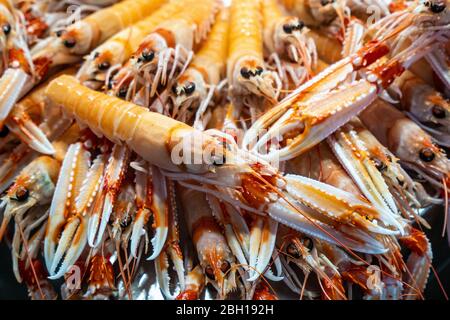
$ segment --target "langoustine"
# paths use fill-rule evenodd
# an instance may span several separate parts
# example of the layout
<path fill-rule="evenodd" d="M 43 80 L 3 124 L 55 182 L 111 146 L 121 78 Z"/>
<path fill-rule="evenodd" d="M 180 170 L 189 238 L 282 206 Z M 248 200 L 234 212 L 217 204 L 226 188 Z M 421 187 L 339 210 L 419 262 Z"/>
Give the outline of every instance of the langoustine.
<path fill-rule="evenodd" d="M 328 228 L 320 222 L 311 224 L 310 218 L 304 218 L 305 212 L 297 206 L 301 204 L 292 205 L 291 201 L 295 201 L 295 197 L 303 197 L 301 193 L 296 193 L 298 187 L 307 186 L 319 194 L 325 191 L 329 187 L 308 179 L 293 176 L 281 177 L 276 170 L 267 164 L 258 162 L 251 165 L 242 164 L 237 157 L 233 160 L 231 151 L 225 152 L 216 139 L 212 136 L 197 132 L 189 126 L 115 98 L 91 91 L 78 84 L 76 80 L 69 77 L 61 77 L 53 82 L 47 89 L 48 96 L 56 102 L 65 105 L 67 111 L 75 115 L 91 127 L 96 128 L 106 137 L 118 142 L 125 141 L 136 152 L 149 162 L 163 169 L 165 175 L 173 179 L 180 180 L 192 179 L 197 180 L 199 184 L 206 183 L 206 188 L 200 185 L 199 188 L 236 205 L 236 201 L 215 192 L 210 183 L 216 179 L 226 179 L 221 183 L 216 185 L 225 187 L 231 182 L 231 191 L 236 192 L 235 183 L 243 184 L 243 192 L 235 194 L 247 203 L 238 205 L 244 209 L 255 213 L 268 212 L 272 217 L 292 226 L 307 230 L 311 227 L 316 231 L 315 224 L 321 224 L 319 231 L 326 240 L 335 242 L 334 236 L 328 234 L 331 230 L 324 232 L 321 228 Z M 194 148 L 188 145 L 183 154 L 185 156 L 201 156 L 205 147 L 213 151 L 206 160 L 199 163 L 191 163 L 173 158 L 175 149 L 183 150 L 183 139 L 196 134 L 203 142 Z M 345 207 L 349 205 L 363 211 L 369 210 L 371 216 L 375 213 L 370 206 L 336 189 L 330 189 L 330 193 L 339 193 L 341 197 L 346 197 L 351 202 L 345 204 L 336 198 L 339 204 Z M 358 249 L 378 252 L 383 250 L 374 238 L 370 238 L 371 247 L 367 242 L 365 249 L 359 246 L 351 240 L 344 237 L 338 241 L 344 241 L 348 245 Z M 396 232 L 360 219 L 354 215 L 350 220 L 354 218 L 359 220 L 358 224 L 368 231 L 378 233 L 389 233 Z M 96 97 L 102 97 L 90 117 L 83 106 L 86 99 L 91 99 Z M 259 189 L 245 189 L 259 187 L 253 184 L 254 179 L 259 179 L 273 181 L 259 191 L 261 196 L 255 197 L 255 193 Z M 68 101 L 62 101 L 61 91 L 74 93 L 79 99 Z M 324 213 L 331 214 L 340 221 L 345 221 L 345 216 L 339 217 L 343 208 L 336 211 L 319 210 Z M 231 171 L 236 173 L 237 181 L 226 182 L 227 173 Z M 134 124 L 140 128 L 130 130 L 131 123 L 127 119 L 133 119 Z M 289 200 L 282 192 L 288 192 L 293 198 Z M 117 127 L 112 119 L 122 119 Z M 110 109 L 110 113 L 103 113 L 106 104 Z M 231 137 L 227 142 L 233 148 L 234 141 Z M 292 216 L 291 210 L 303 212 Z M 326 201 L 320 204 L 326 206 L 330 204 Z M 313 197 L 309 201 L 321 201 Z M 280 194 L 276 193 L 277 188 L 281 188 Z M 151 130 L 152 134 L 148 134 L 144 130 Z M 114 115 L 114 108 L 119 113 Z M 225 158 L 227 165 L 222 165 Z M 279 203 L 284 198 L 287 202 Z M 153 152 L 147 153 L 150 147 Z M 196 185 L 186 184 L 192 187 Z M 291 184 L 293 189 L 288 188 Z M 182 173 L 187 170 L 187 174 Z"/>
<path fill-rule="evenodd" d="M 227 10 L 221 10 L 210 33 L 184 57 L 169 58 L 163 81 L 141 83 L 154 97 L 145 98 L 146 90 L 118 95 L 162 114 L 89 90 L 84 85 L 114 93 L 118 71 L 130 71 L 128 59 L 147 35 L 156 36 L 155 27 L 172 28 L 191 13 L 182 11 L 183 1 L 173 0 L 147 17 L 118 33 L 101 47 L 92 51 L 78 74 L 81 84 L 69 77 L 59 77 L 45 89 L 52 103 L 42 100 L 43 86 L 36 97 L 39 105 L 17 105 L 14 110 L 18 120 L 29 112 L 49 143 L 36 146 L 17 121 L 2 129 L 2 187 L 7 188 L 21 169 L 39 158 L 38 150 L 47 153 L 63 166 L 49 203 L 29 209 L 16 227 L 13 240 L 13 268 L 18 279 L 22 276 L 36 298 L 54 297 L 49 283 L 35 262 L 39 260 L 40 243 L 44 241 L 44 257 L 51 280 L 64 276 L 63 298 L 82 299 L 147 298 L 160 291 L 165 299 L 193 299 L 210 297 L 210 286 L 204 286 L 205 276 L 218 290 L 218 298 L 233 297 L 230 289 L 238 288 L 243 299 L 274 299 L 278 294 L 271 286 L 282 279 L 300 297 L 328 299 L 354 299 L 353 285 L 358 286 L 366 299 L 422 298 L 431 267 L 431 247 L 423 234 L 410 226 L 415 222 L 429 228 L 429 223 L 416 211 L 421 206 L 443 202 L 426 193 L 418 182 L 411 179 L 402 166 L 406 164 L 354 116 L 374 101 L 388 98 L 386 91 L 392 88 L 391 82 L 423 56 L 430 60 L 430 53 L 445 40 L 443 14 L 423 14 L 430 9 L 414 2 L 384 13 L 387 28 L 376 34 L 377 40 L 363 44 L 373 33 L 362 34 L 370 19 L 362 14 L 359 21 L 352 18 L 349 9 L 370 4 L 352 2 L 342 11 L 341 2 L 329 6 L 330 19 L 318 21 L 321 29 L 334 35 L 344 45 L 325 53 L 337 53 L 341 61 L 329 68 L 321 61 L 311 67 L 309 78 L 319 69 L 326 70 L 292 93 L 282 104 L 269 111 L 262 119 L 294 109 L 298 121 L 306 125 L 262 123 L 272 133 L 281 128 L 281 136 L 253 138 L 261 125 L 258 113 L 276 103 L 260 96 L 250 91 L 237 92 L 224 79 L 227 20 Z M 194 255 L 189 254 L 190 241 L 183 241 L 185 221 L 189 227 L 200 211 L 205 213 L 215 230 L 193 233 L 206 240 L 212 231 L 226 252 L 230 268 L 212 279 L 202 251 L 214 252 L 206 241 L 197 241 Z M 205 60 L 189 65 L 190 58 L 203 57 L 202 47 L 217 55 L 211 84 L 203 72 L 194 82 L 200 88 L 207 83 L 208 94 L 181 101 L 197 110 L 173 110 L 173 84 L 178 83 L 180 93 L 197 92 L 182 77 L 186 67 L 197 72 Z M 276 50 L 271 38 L 273 22 L 282 16 L 279 11 L 260 11 L 269 8 L 278 8 L 272 0 L 251 8 L 252 17 L 264 17 L 255 34 L 262 34 L 266 46 L 261 63 L 268 71 L 276 70 L 268 56 Z M 43 106 L 59 115 L 62 106 L 65 114 L 59 118 L 65 124 L 54 133 Z M 177 208 L 175 200 L 184 194 L 199 196 L 201 210 L 194 211 L 190 196 L 184 197 L 184 211 Z M 199 34 L 208 32 L 213 15 L 198 13 Z M 80 268 L 82 289 L 70 290 L 71 272 Z M 153 261 L 156 285 L 147 293 L 143 286 L 153 278 L 143 257 Z M 301 66 L 302 62 L 281 49 L 277 52 L 283 63 Z M 231 18 L 231 28 L 250 22 L 256 27 L 258 18 L 251 20 L 239 14 Z M 300 176 L 291 172 L 293 159 L 299 156 L 312 166 L 300 165 Z M 310 31 L 321 54 L 323 47 L 314 31 Z M 401 24 L 388 25 L 394 15 L 403 19 Z M 402 254 L 405 247 L 413 252 L 404 263 Z M 245 5 L 233 3 L 232 12 L 239 12 Z M 297 87 L 293 78 L 284 84 L 289 89 Z M 162 115 L 175 116 L 193 127 L 170 119 Z M 232 272 L 234 280 L 216 281 Z M 192 9 L 211 4 L 192 2 Z M 419 26 L 420 21 L 432 22 L 426 29 Z M 74 117 L 77 123 L 63 133 Z M 68 141 L 54 140 L 61 133 Z M 287 91 L 275 87 L 281 97 Z M 116 270 L 122 281 L 114 282 Z M 272 85 L 279 86 L 274 72 Z M 25 269 L 34 273 L 31 282 Z M 312 4 L 303 2 L 305 10 Z M 154 60 L 162 61 L 156 52 Z"/>
<path fill-rule="evenodd" d="M 262 1 L 246 1 L 233 2 L 230 11 L 230 24 L 229 51 L 227 63 L 227 77 L 233 104 L 236 106 L 236 119 L 242 114 L 245 115 L 250 115 L 253 122 L 257 115 L 264 111 L 268 107 L 264 103 L 272 104 L 277 100 L 281 86 L 278 75 L 274 72 L 267 69 L 263 57 L 263 28 Z M 259 110 L 254 107 L 258 106 Z"/>
<path fill-rule="evenodd" d="M 183 11 L 173 14 L 171 18 L 161 23 L 147 36 L 143 39 L 139 47 L 133 54 L 129 61 L 117 73 L 111 80 L 111 90 L 113 94 L 131 101 L 143 106 L 149 106 L 160 85 L 165 86 L 175 78 L 179 73 L 185 69 L 192 56 L 192 51 L 195 45 L 205 38 L 214 19 L 215 14 L 218 8 L 218 2 L 213 0 L 193 3 Z"/>

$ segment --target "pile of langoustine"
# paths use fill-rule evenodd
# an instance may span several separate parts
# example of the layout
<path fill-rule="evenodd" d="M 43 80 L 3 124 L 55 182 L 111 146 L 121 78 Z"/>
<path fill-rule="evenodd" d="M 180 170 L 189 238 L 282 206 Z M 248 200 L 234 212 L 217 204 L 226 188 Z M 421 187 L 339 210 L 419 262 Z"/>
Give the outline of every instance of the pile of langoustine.
<path fill-rule="evenodd" d="M 236 0 L 227 5 L 215 0 L 79 0 L 75 1 L 1 0 L 0 5 L 1 40 L 0 119 L 0 183 L 2 219 L 0 238 L 11 248 L 14 274 L 19 282 L 25 283 L 32 299 L 131 299 L 148 296 L 144 289 L 136 289 L 150 266 L 163 297 L 170 299 L 190 299 L 211 298 L 277 299 L 277 285 L 282 282 L 300 299 L 425 299 L 423 292 L 432 268 L 432 247 L 423 230 L 433 227 L 420 214 L 422 208 L 440 204 L 446 220 L 448 213 L 449 162 L 444 149 L 450 146 L 449 68 L 450 6 L 443 0 L 410 1 Z M 66 279 L 57 291 L 56 279 Z"/>

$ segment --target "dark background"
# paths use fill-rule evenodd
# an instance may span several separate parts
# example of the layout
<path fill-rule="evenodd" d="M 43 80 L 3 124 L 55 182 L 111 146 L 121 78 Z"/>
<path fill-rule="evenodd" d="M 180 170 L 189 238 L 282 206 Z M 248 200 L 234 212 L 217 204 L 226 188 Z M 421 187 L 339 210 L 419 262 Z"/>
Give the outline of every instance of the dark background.
<path fill-rule="evenodd" d="M 443 210 L 440 206 L 427 213 L 426 217 L 433 229 L 432 231 L 426 231 L 432 243 L 433 251 L 433 265 L 442 283 L 448 294 L 450 294 L 450 248 L 447 239 L 447 235 L 444 240 L 441 236 L 443 221 Z M 2 243 L 0 246 L 0 300 L 7 299 L 28 299 L 26 287 L 17 283 L 12 271 L 11 256 L 10 252 L 6 244 Z M 433 273 L 431 273 L 427 287 L 425 291 L 425 298 L 435 300 L 443 300 L 444 296 L 439 286 Z"/>

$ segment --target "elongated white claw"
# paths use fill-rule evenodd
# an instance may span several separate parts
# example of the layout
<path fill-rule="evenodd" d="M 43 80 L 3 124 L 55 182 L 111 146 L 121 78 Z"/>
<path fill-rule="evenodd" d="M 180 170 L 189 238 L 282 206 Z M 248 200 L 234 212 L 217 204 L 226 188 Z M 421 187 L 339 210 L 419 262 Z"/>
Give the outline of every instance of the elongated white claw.
<path fill-rule="evenodd" d="M 49 278 L 53 280 L 62 277 L 67 271 L 78 259 L 84 249 L 86 242 L 86 227 L 87 219 L 85 218 L 80 219 L 77 217 L 73 217 L 65 226 L 57 247 L 53 256 L 53 260 L 48 271 L 50 275 Z"/>
<path fill-rule="evenodd" d="M 184 277 L 185 271 L 183 259 L 179 251 L 178 251 L 174 248 L 169 248 L 169 254 L 172 260 L 173 265 L 176 272 L 179 283 L 181 290 L 185 289 L 186 282 Z"/>
<path fill-rule="evenodd" d="M 255 281 L 267 271 L 265 270 L 269 263 L 275 246 L 276 235 L 278 226 L 277 222 L 269 218 L 262 218 L 258 217 L 252 227 L 250 243 L 251 243 L 250 250 L 250 276 L 248 281 Z"/>
<path fill-rule="evenodd" d="M 403 227 L 399 221 L 398 210 L 394 200 L 384 179 L 380 172 L 375 166 L 374 162 L 367 156 L 368 151 L 363 143 L 358 137 L 355 131 L 344 131 L 347 129 L 343 129 L 328 138 L 329 144 L 337 157 L 351 176 L 365 196 L 377 209 L 384 224 L 390 226 L 394 226 L 401 234 L 405 233 Z"/>
<path fill-rule="evenodd" d="M 55 154 L 55 149 L 42 130 L 28 117 L 20 119 L 11 117 L 6 120 L 6 124 L 12 133 L 14 133 L 20 140 L 26 144 L 32 149 L 40 153 L 44 154 L 51 155 Z"/>
<path fill-rule="evenodd" d="M 268 280 L 276 282 L 281 281 L 284 279 L 283 270 L 280 257 L 281 256 L 277 255 L 276 250 L 273 250 L 272 257 L 276 272 L 276 274 L 275 275 L 272 269 L 268 269 L 264 275 Z"/>
<path fill-rule="evenodd" d="M 174 300 L 178 296 L 179 292 L 172 293 L 170 287 L 169 264 L 168 259 L 171 258 L 176 272 L 179 283 L 180 290 L 184 292 L 185 286 L 184 266 L 182 258 L 170 248 L 168 248 L 161 252 L 159 256 L 155 260 L 155 269 L 159 286 L 161 291 L 166 298 L 170 300 Z"/>
<path fill-rule="evenodd" d="M 157 167 L 152 166 L 152 203 L 151 208 L 153 213 L 155 234 L 151 241 L 153 248 L 153 254 L 146 260 L 152 260 L 159 256 L 166 242 L 168 231 L 168 216 L 169 208 L 168 185 L 165 178 Z"/>
<path fill-rule="evenodd" d="M 250 274 L 254 277 L 255 275 L 255 269 L 257 262 L 259 250 L 261 242 L 262 232 L 264 222 L 263 218 L 256 218 L 251 228 L 250 239 L 250 247 L 249 258 Z"/>
<path fill-rule="evenodd" d="M 103 160 L 101 154 L 90 167 L 90 153 L 86 151 L 81 143 L 77 143 L 70 146 L 65 157 L 58 180 L 50 209 L 50 213 L 47 232 L 44 243 L 44 256 L 46 265 L 51 279 L 56 279 L 61 277 L 66 273 L 68 268 L 75 263 L 85 248 L 87 241 L 87 235 L 88 213 L 91 208 L 101 180 L 100 176 L 103 171 Z"/>
<path fill-rule="evenodd" d="M 177 293 L 172 294 L 170 288 L 170 277 L 168 272 L 169 264 L 168 258 L 170 258 L 177 276 L 177 282 L 179 285 L 181 291 L 185 291 L 185 272 L 182 251 L 180 247 L 180 243 L 178 225 L 177 209 L 175 201 L 175 192 L 174 188 L 169 188 L 168 195 L 170 201 L 168 209 L 169 211 L 169 232 L 167 242 L 164 249 L 155 260 L 155 266 L 158 282 L 162 291 L 166 298 L 173 300 L 177 297 Z"/>
<path fill-rule="evenodd" d="M 65 225 L 65 217 L 67 202 L 71 200 L 72 195 L 68 194 L 73 187 L 70 187 L 74 181 L 74 170 L 79 165 L 82 173 L 86 173 L 89 162 L 89 154 L 82 152 L 82 144 L 76 144 L 70 146 L 63 162 L 50 209 L 50 214 L 48 224 L 48 229 L 44 244 L 44 256 L 47 269 L 50 272 L 54 263 L 55 250 L 61 232 L 60 227 Z"/>
<path fill-rule="evenodd" d="M 297 211 L 299 210 L 294 210 L 290 204 L 283 200 L 281 200 L 270 206 L 269 215 L 275 220 L 300 232 L 313 238 L 317 238 L 323 241 L 334 244 L 339 246 L 343 246 L 355 251 L 372 254 L 381 254 L 387 252 L 388 250 L 384 245 L 373 237 L 367 235 L 367 239 L 362 239 L 358 229 L 354 228 L 354 232 L 350 235 L 316 219 L 313 216 L 314 212 L 307 207 L 297 203 L 296 207 L 304 213 L 302 214 Z M 309 219 L 304 216 L 311 215 Z"/>
<path fill-rule="evenodd" d="M 167 233 L 168 229 L 159 227 L 157 228 L 156 229 L 155 234 L 151 241 L 153 247 L 153 251 L 152 255 L 147 258 L 147 260 L 153 260 L 157 258 L 161 252 L 164 246 L 165 241 L 167 237 Z"/>
<path fill-rule="evenodd" d="M 286 178 L 288 182 L 287 187 L 288 192 L 294 197 L 311 208 L 326 215 L 332 219 L 335 219 L 341 223 L 359 226 L 371 232 L 376 233 L 390 235 L 398 234 L 398 231 L 388 229 L 378 224 L 378 220 L 371 221 L 371 219 L 379 219 L 379 212 L 367 202 L 359 198 L 352 194 L 324 183 L 319 182 L 315 180 L 295 175 L 287 175 Z"/>
<path fill-rule="evenodd" d="M 136 206 L 137 210 L 132 229 L 130 240 L 130 253 L 132 257 L 137 258 L 138 256 L 138 250 L 141 238 L 141 237 L 146 235 L 145 227 L 150 217 L 151 213 L 148 207 L 149 205 L 149 199 L 151 194 L 151 190 L 149 188 L 150 184 L 148 172 L 150 167 L 144 161 L 141 168 L 145 171 L 137 170 L 135 173 L 136 177 L 135 180 Z"/>
<path fill-rule="evenodd" d="M 167 253 L 163 251 L 155 260 L 155 270 L 157 277 L 157 281 L 159 285 L 161 291 L 165 297 L 165 298 L 170 300 L 174 300 L 178 293 L 171 293 L 169 287 L 170 281 L 170 277 L 168 272 L 169 266 Z"/>
<path fill-rule="evenodd" d="M 274 274 L 272 270 L 269 269 L 264 273 L 264 277 L 269 280 L 272 281 L 276 282 L 281 281 L 284 279 L 284 276 L 279 276 Z M 248 281 L 253 281 L 249 279 Z M 255 281 L 257 279 L 256 277 Z"/>
<path fill-rule="evenodd" d="M 133 224 L 130 247 L 130 253 L 132 257 L 137 258 L 138 256 L 138 251 L 140 242 L 142 236 L 146 236 L 147 232 L 145 231 L 145 227 L 149 218 L 151 214 L 150 210 L 146 208 L 142 208 L 137 212 L 135 220 Z"/>
<path fill-rule="evenodd" d="M 250 244 L 251 233 L 245 220 L 236 208 L 226 203 L 222 203 L 215 197 L 211 195 L 207 195 L 207 200 L 214 216 L 223 227 L 227 241 L 234 255 L 240 264 L 244 266 L 248 265 L 247 257 L 249 257 Z"/>
<path fill-rule="evenodd" d="M 249 281 L 254 281 L 251 279 L 257 279 L 260 274 L 264 273 L 269 263 L 273 253 L 275 247 L 276 237 L 278 226 L 278 222 L 271 219 L 266 219 L 264 224 L 264 228 L 262 234 L 262 239 L 259 251 L 257 264 L 256 267 L 256 273 L 253 278 L 250 278 Z M 272 272 L 268 269 L 269 277 Z"/>
<path fill-rule="evenodd" d="M 126 172 L 130 151 L 125 145 L 114 145 L 105 170 L 105 174 L 103 178 L 103 184 L 100 192 L 97 196 L 96 203 L 89 222 L 88 242 L 91 247 L 97 247 L 101 242 L 108 223 L 124 177 Z"/>
<path fill-rule="evenodd" d="M 299 103 L 284 111 L 283 103 L 274 118 L 255 122 L 256 128 L 248 130 L 244 138 L 244 146 L 249 147 L 255 142 L 255 138 L 258 131 L 264 129 L 269 130 L 250 148 L 262 158 L 268 161 L 278 160 L 283 161 L 289 160 L 310 149 L 319 143 L 366 108 L 377 96 L 377 87 L 366 81 L 362 80 L 324 94 L 320 94 L 306 102 Z M 268 143 L 274 142 L 274 139 L 279 142 L 287 142 L 287 144 L 279 149 L 271 148 L 269 151 L 265 150 Z M 296 132 L 296 136 L 290 141 L 285 141 L 284 135 L 288 135 Z"/>
<path fill-rule="evenodd" d="M 8 68 L 3 74 L 0 80 L 0 123 L 3 127 L 3 123 L 6 119 L 14 106 L 27 90 L 26 86 L 27 82 L 31 82 L 30 80 L 30 76 L 21 69 L 14 69 Z"/>

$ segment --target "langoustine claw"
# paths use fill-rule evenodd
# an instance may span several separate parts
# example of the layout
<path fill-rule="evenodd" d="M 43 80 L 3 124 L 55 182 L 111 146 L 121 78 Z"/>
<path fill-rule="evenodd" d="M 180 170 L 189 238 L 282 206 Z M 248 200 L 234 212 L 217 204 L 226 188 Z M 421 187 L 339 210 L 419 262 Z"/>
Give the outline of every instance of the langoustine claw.
<path fill-rule="evenodd" d="M 87 242 L 88 218 L 90 211 L 96 205 L 94 202 L 95 196 L 99 190 L 101 178 L 104 168 L 104 161 L 102 155 L 98 156 L 91 164 L 90 153 L 82 143 L 77 143 L 70 146 L 65 157 L 63 162 L 50 209 L 50 213 L 46 235 L 44 243 L 44 254 L 46 265 L 52 279 L 56 279 L 62 277 L 66 272 L 77 260 L 83 251 Z"/>
<path fill-rule="evenodd" d="M 131 252 L 132 256 L 137 257 L 137 251 L 142 236 L 146 237 L 148 243 L 147 226 L 152 216 L 153 223 L 152 228 L 156 231 L 150 241 L 153 247 L 153 251 L 147 260 L 154 260 L 159 256 L 166 243 L 169 231 L 169 216 L 170 206 L 174 205 L 173 200 L 169 196 L 171 185 L 161 173 L 159 168 L 143 162 L 142 169 L 138 170 L 136 174 L 136 201 L 137 209 L 136 218 L 133 224 L 133 230 L 131 236 Z"/>
<path fill-rule="evenodd" d="M 307 151 L 363 110 L 374 101 L 382 90 L 391 84 L 394 79 L 403 72 L 409 64 L 422 56 L 434 46 L 432 42 L 420 42 L 420 46 L 413 46 L 388 62 L 384 64 L 376 66 L 369 70 L 366 79 L 354 81 L 341 88 L 337 86 L 343 82 L 354 72 L 368 67 L 389 52 L 389 47 L 382 42 L 375 41 L 366 45 L 356 53 L 347 57 L 332 65 L 301 86 L 276 106 L 260 117 L 246 133 L 243 142 L 243 147 L 250 150 L 266 160 L 287 160 Z M 267 144 L 269 143 L 278 145 L 267 150 Z M 263 132 L 262 136 L 258 139 L 258 135 Z"/>
<path fill-rule="evenodd" d="M 394 217 L 398 220 L 398 210 L 405 218 L 410 219 L 413 217 L 424 225 L 429 226 L 422 218 L 415 213 L 414 209 L 426 206 L 437 201 L 427 194 L 424 188 L 419 182 L 415 182 L 401 166 L 398 160 L 393 153 L 377 140 L 375 136 L 361 123 L 361 121 L 355 118 L 346 125 L 342 127 L 334 134 L 328 138 L 328 142 L 343 165 L 352 176 L 367 198 L 377 202 Z"/>
<path fill-rule="evenodd" d="M 5 121 L 5 126 L 24 143 L 34 150 L 42 154 L 53 155 L 55 150 L 48 136 L 54 136 L 55 127 L 59 124 L 53 123 L 57 117 L 62 122 L 58 106 L 50 106 L 46 100 L 44 92 L 47 85 L 51 80 L 62 74 L 75 74 L 74 68 L 68 68 L 51 77 L 33 90 L 16 104 L 12 109 L 8 117 Z"/>
<path fill-rule="evenodd" d="M 121 185 L 125 176 L 130 152 L 126 146 L 114 145 L 112 149 L 107 163 L 102 165 L 106 167 L 102 177 L 101 188 L 97 194 L 95 201 L 96 205 L 90 215 L 88 229 L 88 242 L 91 247 L 97 247 L 101 242 L 112 212 Z"/>
<path fill-rule="evenodd" d="M 431 271 L 431 266 L 433 257 L 431 243 L 423 232 L 415 228 L 411 227 L 407 236 L 400 238 L 400 242 L 408 248 L 411 252 L 407 261 L 407 269 L 410 271 L 406 278 L 406 283 L 408 284 L 403 293 L 406 300 L 413 300 L 424 297 L 422 295 L 425 289 L 429 275 Z"/>
<path fill-rule="evenodd" d="M 155 267 L 159 284 L 162 292 L 166 298 L 173 300 L 178 296 L 176 294 L 172 294 L 170 289 L 169 262 L 169 257 L 172 262 L 173 268 L 176 272 L 177 280 L 181 292 L 184 292 L 195 289 L 193 287 L 189 288 L 186 287 L 187 285 L 185 281 L 194 281 L 194 283 L 188 283 L 192 286 L 196 283 L 195 279 L 199 281 L 197 272 L 189 273 L 187 279 L 185 279 L 185 271 L 182 250 L 180 244 L 178 210 L 176 205 L 175 190 L 172 182 L 168 181 L 169 186 L 168 191 L 168 197 L 169 201 L 168 210 L 168 231 L 167 240 L 162 250 L 159 255 L 155 260 Z M 200 284 L 197 282 L 198 286 L 196 291 L 200 292 L 202 288 Z"/>

